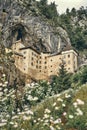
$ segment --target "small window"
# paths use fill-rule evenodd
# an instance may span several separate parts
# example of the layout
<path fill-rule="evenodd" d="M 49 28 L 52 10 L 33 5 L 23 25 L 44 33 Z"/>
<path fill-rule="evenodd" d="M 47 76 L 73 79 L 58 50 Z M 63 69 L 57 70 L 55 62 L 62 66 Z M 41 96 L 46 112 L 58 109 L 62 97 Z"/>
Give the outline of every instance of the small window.
<path fill-rule="evenodd" d="M 41 64 L 41 61 L 38 62 Z"/>
<path fill-rule="evenodd" d="M 40 71 L 41 73 L 41 70 Z"/>
<path fill-rule="evenodd" d="M 32 57 L 31 59 L 33 60 L 35 58 Z"/>
<path fill-rule="evenodd" d="M 51 60 L 52 62 L 52 59 Z"/>
<path fill-rule="evenodd" d="M 45 60 L 44 64 L 48 63 L 46 62 Z"/>
<path fill-rule="evenodd" d="M 33 56 L 33 51 L 32 54 Z"/>
<path fill-rule="evenodd" d="M 47 57 L 44 58 L 47 59 Z"/>
<path fill-rule="evenodd" d="M 51 66 L 52 68 L 52 65 Z"/>
<path fill-rule="evenodd" d="M 26 54 L 26 51 L 24 51 L 24 54 Z"/>
<path fill-rule="evenodd" d="M 31 64 L 33 67 L 33 62 Z"/>
<path fill-rule="evenodd" d="M 52 71 L 51 70 L 51 72 L 52 72 Z"/>
<path fill-rule="evenodd" d="M 70 58 L 70 55 L 68 55 L 68 58 Z"/>
<path fill-rule="evenodd" d="M 25 68 L 24 69 L 25 71 Z"/>
<path fill-rule="evenodd" d="M 40 58 L 41 60 L 41 55 Z"/>
<path fill-rule="evenodd" d="M 23 58 L 26 59 L 26 57 Z"/>
<path fill-rule="evenodd" d="M 37 64 L 36 67 L 37 68 L 38 68 Z"/>
<path fill-rule="evenodd" d="M 41 66 L 38 67 L 41 69 Z"/>
<path fill-rule="evenodd" d="M 48 66 L 45 66 L 45 70 L 47 67 Z"/>

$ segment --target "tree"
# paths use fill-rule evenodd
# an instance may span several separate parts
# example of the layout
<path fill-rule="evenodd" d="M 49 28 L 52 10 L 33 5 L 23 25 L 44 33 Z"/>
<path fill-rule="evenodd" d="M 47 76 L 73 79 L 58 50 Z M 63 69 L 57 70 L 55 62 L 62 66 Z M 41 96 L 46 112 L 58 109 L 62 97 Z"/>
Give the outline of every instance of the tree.
<path fill-rule="evenodd" d="M 71 83 L 70 78 L 71 74 L 70 73 L 66 73 L 68 72 L 66 71 L 64 62 L 62 61 L 61 65 L 60 63 L 60 67 L 59 72 L 57 77 L 56 75 L 53 79 L 52 86 L 55 93 L 58 93 L 63 91 L 66 90 L 71 87 Z"/>

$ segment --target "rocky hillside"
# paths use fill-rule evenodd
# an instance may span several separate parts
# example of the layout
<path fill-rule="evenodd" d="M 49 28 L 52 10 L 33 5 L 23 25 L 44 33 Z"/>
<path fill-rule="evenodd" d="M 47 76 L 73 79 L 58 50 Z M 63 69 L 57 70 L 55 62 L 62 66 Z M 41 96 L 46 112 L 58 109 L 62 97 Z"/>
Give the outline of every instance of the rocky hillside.
<path fill-rule="evenodd" d="M 51 26 L 49 22 L 46 17 L 39 13 L 41 12 L 38 10 L 36 2 L 34 1 L 31 2 L 26 0 L 24 1 L 20 1 L 16 0 L 12 1 L 5 0 L 3 1 L 5 2 L 1 1 L 0 8 L 0 14 L 1 20 L 0 21 L 2 28 L 3 39 L 3 43 L 6 47 L 10 47 L 15 41 L 21 38 L 23 43 L 26 45 L 24 46 L 31 46 L 34 48 L 44 52 L 48 51 L 52 53 L 59 51 L 58 48 L 59 40 L 59 36 L 61 40 L 61 47 L 62 49 L 65 44 L 70 44 L 70 41 L 67 33 L 63 28 L 59 27 L 56 28 Z M 2 17 L 4 19 L 1 19 Z"/>

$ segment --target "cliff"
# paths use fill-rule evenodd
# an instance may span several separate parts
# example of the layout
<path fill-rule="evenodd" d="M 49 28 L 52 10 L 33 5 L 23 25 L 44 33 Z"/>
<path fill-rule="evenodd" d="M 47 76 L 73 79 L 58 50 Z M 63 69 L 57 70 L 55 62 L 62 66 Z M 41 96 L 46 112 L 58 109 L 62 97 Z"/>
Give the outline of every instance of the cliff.
<path fill-rule="evenodd" d="M 67 33 L 63 28 L 59 27 L 56 28 L 51 26 L 48 21 L 45 17 L 46 16 L 41 15 L 40 12 L 39 12 L 35 1 L 26 1 L 28 0 L 23 1 L 15 0 L 11 2 L 12 1 L 3 0 L 5 1 L 1 1 L 0 8 L 0 15 L 2 18 L 0 21 L 0 22 L 2 25 L 3 43 L 6 47 L 10 47 L 15 41 L 21 38 L 23 43 L 26 46 L 31 46 L 35 49 L 37 49 L 40 51 L 44 52 L 48 51 L 52 53 L 60 51 L 59 50 L 59 43 L 61 40 L 60 48 L 62 49 L 66 44 L 70 44 L 70 41 Z"/>

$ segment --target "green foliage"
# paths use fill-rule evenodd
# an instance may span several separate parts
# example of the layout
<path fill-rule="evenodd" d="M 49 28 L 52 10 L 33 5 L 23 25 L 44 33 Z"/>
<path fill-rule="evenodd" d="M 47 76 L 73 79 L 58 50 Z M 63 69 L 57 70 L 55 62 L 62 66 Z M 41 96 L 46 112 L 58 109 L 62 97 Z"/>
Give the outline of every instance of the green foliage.
<path fill-rule="evenodd" d="M 55 93 L 58 93 L 67 89 L 71 87 L 71 83 L 70 78 L 71 74 L 67 73 L 66 68 L 65 70 L 65 65 L 63 62 L 60 66 L 59 72 L 57 77 L 56 75 L 53 79 L 52 86 Z"/>

